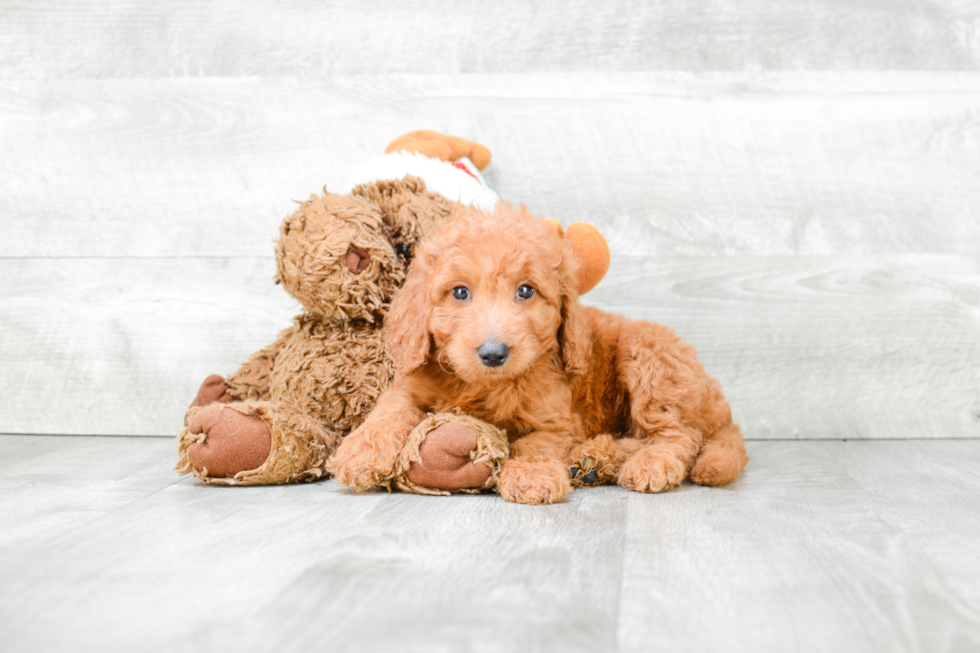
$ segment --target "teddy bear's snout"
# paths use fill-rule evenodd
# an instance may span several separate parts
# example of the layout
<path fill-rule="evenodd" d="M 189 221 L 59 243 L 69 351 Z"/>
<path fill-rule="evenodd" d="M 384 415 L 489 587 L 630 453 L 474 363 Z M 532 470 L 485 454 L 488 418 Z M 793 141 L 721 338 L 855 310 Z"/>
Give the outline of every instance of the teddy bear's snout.
<path fill-rule="evenodd" d="M 365 250 L 354 245 L 351 245 L 346 254 L 346 264 L 353 274 L 359 274 L 367 268 L 371 260 L 370 254 Z"/>

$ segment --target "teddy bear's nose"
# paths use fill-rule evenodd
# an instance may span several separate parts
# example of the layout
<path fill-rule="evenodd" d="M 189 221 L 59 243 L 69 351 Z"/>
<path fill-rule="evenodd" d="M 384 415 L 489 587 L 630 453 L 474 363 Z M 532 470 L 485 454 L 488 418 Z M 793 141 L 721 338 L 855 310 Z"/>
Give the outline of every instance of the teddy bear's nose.
<path fill-rule="evenodd" d="M 365 270 L 370 263 L 370 256 L 367 251 L 354 245 L 351 245 L 346 255 L 346 264 L 353 274 L 359 274 Z"/>

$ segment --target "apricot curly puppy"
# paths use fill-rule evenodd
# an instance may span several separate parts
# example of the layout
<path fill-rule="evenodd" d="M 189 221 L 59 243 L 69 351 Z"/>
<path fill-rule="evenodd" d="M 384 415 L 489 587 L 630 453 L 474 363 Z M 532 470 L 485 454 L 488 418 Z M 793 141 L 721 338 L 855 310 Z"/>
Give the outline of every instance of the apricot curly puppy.
<path fill-rule="evenodd" d="M 443 412 L 455 407 L 507 430 L 512 455 L 500 472 L 498 490 L 507 501 L 534 504 L 560 502 L 575 485 L 615 482 L 633 491 L 658 492 L 675 487 L 687 478 L 702 485 L 724 485 L 736 479 L 747 461 L 742 436 L 718 383 L 706 374 L 693 349 L 668 328 L 580 306 L 576 292 L 578 263 L 568 245 L 552 227 L 525 212 L 500 203 L 493 214 L 467 208 L 421 248 L 387 317 L 388 345 L 398 367 L 395 379 L 363 424 L 343 441 L 331 463 L 340 484 L 367 489 L 378 470 L 390 468 L 411 429 L 430 411 Z"/>

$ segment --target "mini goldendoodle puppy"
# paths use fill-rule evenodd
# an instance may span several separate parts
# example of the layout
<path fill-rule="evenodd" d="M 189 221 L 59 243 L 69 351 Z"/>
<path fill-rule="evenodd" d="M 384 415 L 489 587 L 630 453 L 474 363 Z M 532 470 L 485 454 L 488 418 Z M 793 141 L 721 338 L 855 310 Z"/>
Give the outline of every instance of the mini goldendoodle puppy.
<path fill-rule="evenodd" d="M 363 424 L 343 441 L 331 463 L 337 482 L 365 490 L 389 476 L 407 436 L 428 412 L 445 412 L 455 407 L 507 430 L 512 455 L 500 472 L 498 490 L 507 501 L 534 504 L 559 502 L 574 486 L 615 482 L 633 491 L 658 492 L 674 488 L 688 477 L 697 484 L 716 486 L 732 483 L 747 462 L 742 436 L 718 383 L 706 374 L 693 349 L 667 327 L 582 307 L 576 295 L 578 262 L 556 228 L 502 202 L 492 214 L 468 208 L 420 249 L 386 319 L 388 344 L 397 365 L 396 378 Z"/>

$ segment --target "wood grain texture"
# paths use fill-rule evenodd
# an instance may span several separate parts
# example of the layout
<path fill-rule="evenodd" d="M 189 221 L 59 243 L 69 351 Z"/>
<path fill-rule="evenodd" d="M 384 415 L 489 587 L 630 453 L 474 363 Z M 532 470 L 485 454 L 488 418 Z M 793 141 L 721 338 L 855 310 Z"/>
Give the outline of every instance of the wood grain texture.
<path fill-rule="evenodd" d="M 748 438 L 876 438 L 979 437 L 980 429 L 980 258 L 930 255 L 902 256 L 754 257 L 680 257 L 619 259 L 614 270 L 586 300 L 610 311 L 667 324 L 695 346 L 708 371 L 720 381 Z"/>
<path fill-rule="evenodd" d="M 655 502 L 639 495 L 627 495 L 628 520 L 623 566 L 632 572 L 623 577 L 619 636 L 620 650 L 640 650 L 651 642 L 678 642 L 669 650 L 688 651 L 967 651 L 980 647 L 980 562 L 972 542 L 980 533 L 976 470 L 980 443 L 916 442 L 753 443 L 747 475 L 731 489 L 710 494 L 688 486 Z"/>
<path fill-rule="evenodd" d="M 721 381 L 748 438 L 961 438 L 980 435 L 980 259 L 950 255 L 842 256 L 823 257 L 703 257 L 615 258 L 610 273 L 584 301 L 611 311 L 667 324 L 696 346 L 709 372 Z M 251 353 L 268 344 L 298 310 L 298 304 L 272 282 L 274 267 L 270 259 L 164 259 L 0 259 L 0 354 L 5 364 L 0 379 L 0 432 L 135 435 L 174 435 L 199 384 L 208 373 L 232 373 Z"/>
<path fill-rule="evenodd" d="M 819 69 L 976 69 L 980 64 L 980 12 L 975 4 L 962 0 L 863 0 L 846 3 L 824 0 L 802 3 L 712 0 L 694 5 L 683 0 L 584 2 L 527 2 L 508 0 L 488 5 L 425 0 L 362 2 L 355 0 L 236 3 L 230 0 L 178 0 L 164 4 L 130 0 L 23 0 L 0 7 L 0 69 L 6 78 L 77 78 L 323 75 L 360 73 L 577 71 Z"/>
<path fill-rule="evenodd" d="M 272 342 L 298 311 L 299 304 L 272 282 L 275 266 L 271 259 L 0 259 L 0 355 L 5 363 L 0 378 L 0 432 L 135 435 L 170 435 L 179 431 L 185 411 L 204 376 L 216 372 L 231 373 L 253 352 Z"/>
<path fill-rule="evenodd" d="M 515 506 L 491 495 L 440 497 L 379 493 L 355 495 L 330 481 L 301 486 L 221 489 L 172 475 L 173 443 L 171 439 L 6 436 L 1 438 L 0 509 L 0 615 L 5 651 L 73 650 L 128 651 L 307 651 L 328 646 L 331 651 L 707 651 L 968 651 L 980 646 L 980 523 L 974 518 L 980 508 L 980 441 L 830 442 L 752 442 L 751 461 L 742 478 L 725 490 L 687 485 L 665 495 L 641 495 L 610 487 L 576 491 L 562 504 L 544 507 Z"/>
<path fill-rule="evenodd" d="M 980 239 L 980 184 L 980 73 L 893 73 L 585 74 L 339 77 L 324 81 L 260 79 L 9 82 L 0 84 L 0 176 L 1 256 L 267 256 L 279 222 L 314 191 L 343 184 L 355 166 L 381 151 L 392 137 L 415 128 L 430 127 L 480 140 L 494 151 L 489 178 L 505 198 L 562 221 L 591 220 L 606 233 L 615 255 L 688 255 L 973 252 Z"/>

